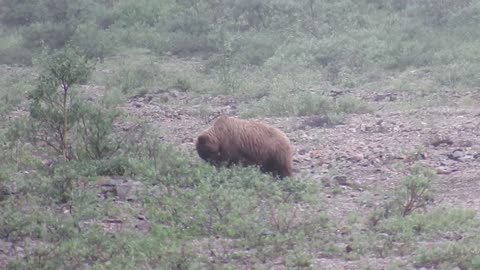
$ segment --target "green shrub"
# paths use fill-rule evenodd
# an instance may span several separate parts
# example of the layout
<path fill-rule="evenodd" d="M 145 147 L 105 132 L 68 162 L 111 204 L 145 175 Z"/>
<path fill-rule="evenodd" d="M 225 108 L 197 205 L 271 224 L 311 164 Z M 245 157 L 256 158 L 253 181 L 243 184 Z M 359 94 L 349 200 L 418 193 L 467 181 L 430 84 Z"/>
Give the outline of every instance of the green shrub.
<path fill-rule="evenodd" d="M 29 65 L 32 63 L 32 58 L 34 51 L 23 46 L 23 38 L 21 34 L 17 31 L 12 32 L 6 31 L 0 31 L 0 64 L 5 64 L 10 65 L 14 64 Z"/>
<path fill-rule="evenodd" d="M 452 17 L 458 12 L 464 8 L 471 5 L 471 1 L 465 0 L 456 1 L 454 0 L 439 1 L 431 0 L 424 1 L 419 1 L 407 6 L 408 11 L 413 15 L 418 18 L 426 25 L 436 27 L 440 27 L 445 26 Z"/>
<path fill-rule="evenodd" d="M 131 64 L 122 65 L 119 69 L 115 71 L 114 75 L 109 79 L 108 85 L 111 87 L 116 87 L 121 90 L 125 94 L 132 95 L 136 94 L 136 91 L 143 89 L 147 89 L 156 85 L 161 78 L 162 74 L 157 65 L 152 61 L 148 62 L 142 62 Z"/>
<path fill-rule="evenodd" d="M 76 30 L 71 39 L 71 43 L 77 46 L 87 57 L 92 58 L 99 58 L 103 62 L 104 58 L 110 54 L 111 54 L 117 42 L 111 32 L 103 30 L 99 30 L 95 24 L 91 23 L 85 23 L 77 26 Z"/>
<path fill-rule="evenodd" d="M 15 201 L 6 201 L 7 204 L 2 207 L 2 210 L 0 222 L 0 238 L 12 241 L 19 241 L 27 237 L 33 239 L 49 241 L 59 241 L 67 239 L 74 234 L 75 230 L 71 225 L 72 221 L 70 218 L 65 218 L 60 222 L 57 216 L 48 209 L 37 206 L 32 206 L 28 209 L 19 209 L 13 205 Z"/>
<path fill-rule="evenodd" d="M 135 172 L 135 168 L 128 158 L 120 156 L 114 158 L 97 162 L 96 175 L 111 176 L 120 176 L 133 174 Z"/>
<path fill-rule="evenodd" d="M 19 105 L 24 98 L 27 93 L 33 90 L 35 83 L 32 74 L 34 70 L 30 68 L 14 68 L 10 70 L 5 70 L 1 77 L 0 82 L 0 116 L 8 112 L 12 109 Z"/>
<path fill-rule="evenodd" d="M 4 0 L 2 2 L 2 9 L 0 9 L 0 21 L 4 24 L 8 26 L 17 26 L 28 25 L 30 24 L 38 19 L 37 14 L 36 5 L 28 1 Z"/>
<path fill-rule="evenodd" d="M 353 96 L 343 96 L 336 99 L 336 106 L 335 111 L 338 113 L 342 113 L 351 114 L 355 113 L 358 114 L 367 113 L 371 113 L 373 110 L 373 108 L 363 101 Z"/>
<path fill-rule="evenodd" d="M 383 203 L 379 207 L 375 208 L 370 218 L 370 221 L 375 227 L 382 219 L 394 216 L 400 216 L 405 217 L 420 209 L 425 209 L 432 202 L 431 183 L 435 176 L 434 172 L 431 168 L 420 163 L 416 163 L 410 169 L 410 173 L 400 185 L 395 190 L 395 192 L 391 198 Z"/>
<path fill-rule="evenodd" d="M 200 53 L 209 53 L 214 52 L 218 50 L 215 42 L 210 37 L 206 36 L 194 36 L 190 34 L 181 32 L 173 32 L 165 35 L 165 51 L 170 52 L 175 55 L 184 56 L 191 56 Z"/>
<path fill-rule="evenodd" d="M 3 64 L 11 65 L 15 64 L 26 65 L 28 66 L 32 64 L 32 58 L 35 54 L 34 50 L 24 48 L 20 46 L 16 47 L 11 47 L 0 50 L 0 63 Z"/>
<path fill-rule="evenodd" d="M 252 33 L 244 33 L 240 38 L 236 40 L 234 48 L 236 52 L 236 57 L 239 63 L 244 63 L 249 65 L 260 66 L 272 56 L 273 56 L 276 50 L 278 39 L 273 35 L 263 35 Z"/>
<path fill-rule="evenodd" d="M 175 183 L 160 182 L 168 187 L 167 192 L 160 200 L 163 207 L 159 210 L 155 210 L 155 215 L 165 224 L 170 224 L 170 228 L 194 235 L 220 235 L 230 238 L 245 238 L 253 241 L 266 231 L 285 233 L 290 230 L 294 231 L 304 222 L 291 219 L 296 211 L 293 211 L 292 201 L 309 201 L 316 190 L 313 185 L 293 183 L 295 179 L 275 182 L 268 176 L 252 168 L 244 168 L 222 169 L 217 171 L 198 165 L 180 174 L 175 174 L 177 179 Z M 190 178 L 196 185 L 188 187 L 182 184 L 182 178 Z M 269 214 L 276 215 L 275 219 L 268 219 Z M 195 205 L 194 210 L 189 206 Z"/>
<path fill-rule="evenodd" d="M 206 16 L 201 17 L 199 16 L 193 15 L 189 12 L 183 12 L 172 18 L 168 23 L 166 29 L 171 33 L 183 33 L 187 35 L 195 36 L 199 37 L 204 36 L 211 30 L 209 19 L 211 19 Z"/>
<path fill-rule="evenodd" d="M 350 96 L 342 97 L 335 101 L 330 98 L 320 94 L 305 92 L 299 92 L 301 93 L 289 94 L 280 94 L 274 95 L 264 98 L 245 109 L 242 113 L 247 116 L 257 115 L 270 116 L 289 116 L 294 115 L 298 116 L 321 115 L 328 117 L 333 122 L 338 121 L 343 114 L 362 113 L 367 113 L 372 112 L 373 109 L 362 101 L 354 97 Z"/>
<path fill-rule="evenodd" d="M 11 270 L 16 269 L 74 269 L 83 268 L 87 265 L 94 268 L 123 269 L 130 269 L 148 265 L 150 268 L 161 269 L 187 269 L 190 267 L 198 268 L 201 262 L 193 252 L 191 247 L 186 244 L 178 244 L 172 241 L 163 241 L 154 235 L 150 235 L 146 236 L 138 233 L 121 233 L 114 237 L 110 234 L 103 232 L 99 226 L 95 226 L 87 229 L 81 234 L 75 235 L 68 240 L 63 242 L 59 245 L 51 245 L 45 244 L 37 246 L 34 250 L 25 257 L 10 262 L 7 269 Z"/>
<path fill-rule="evenodd" d="M 473 237 L 455 242 L 450 242 L 433 247 L 422 247 L 416 259 L 417 265 L 422 266 L 434 267 L 437 269 L 450 269 L 454 268 L 465 269 L 480 269 L 480 249 L 478 237 Z"/>
<path fill-rule="evenodd" d="M 39 61 L 42 70 L 38 82 L 38 86 L 31 92 L 30 97 L 32 100 L 30 107 L 30 115 L 34 125 L 33 127 L 36 139 L 45 143 L 59 153 L 63 155 L 65 159 L 72 159 L 71 153 L 67 153 L 71 147 L 69 135 L 72 128 L 77 124 L 81 112 L 80 105 L 81 100 L 77 100 L 71 97 L 75 96 L 74 86 L 85 81 L 89 77 L 93 67 L 84 56 L 78 53 L 78 51 L 71 47 L 66 47 L 49 55 L 45 51 Z"/>
<path fill-rule="evenodd" d="M 465 62 L 463 63 L 456 63 L 448 65 L 435 68 L 436 71 L 435 78 L 441 85 L 449 87 L 456 87 L 460 86 L 473 87 L 480 85 L 480 79 L 476 75 L 480 70 L 480 66 L 476 63 L 471 63 Z"/>
<path fill-rule="evenodd" d="M 172 3 L 171 1 L 165 1 L 143 0 L 136 1 L 134 0 L 122 0 L 117 3 L 113 4 L 113 9 L 115 14 L 115 18 L 121 26 L 131 26 L 136 25 L 150 27 L 162 22 L 163 18 L 169 14 Z"/>
<path fill-rule="evenodd" d="M 99 30 L 106 30 L 112 28 L 114 24 L 118 19 L 118 15 L 114 9 L 113 10 L 112 5 L 113 3 L 97 3 L 93 8 L 92 15 L 93 13 L 92 18 L 93 16 L 96 25 L 98 26 Z"/>
<path fill-rule="evenodd" d="M 22 30 L 23 42 L 23 46 L 27 48 L 40 48 L 45 45 L 51 48 L 60 48 L 66 45 L 70 38 L 74 32 L 68 25 L 60 23 L 52 22 L 39 22 L 35 23 L 28 27 Z"/>
<path fill-rule="evenodd" d="M 427 238 L 431 238 L 437 235 L 441 235 L 446 232 L 467 230 L 471 227 L 475 227 L 479 222 L 475 218 L 474 212 L 468 209 L 454 208 L 450 208 L 448 209 L 434 209 L 433 211 L 426 213 L 413 213 L 410 215 L 405 217 L 397 216 L 387 220 L 381 227 L 381 230 L 391 233 L 414 235 L 421 235 Z"/>
<path fill-rule="evenodd" d="M 108 109 L 110 108 L 103 109 L 98 106 L 88 104 L 84 104 L 82 110 L 84 111 L 79 115 L 78 133 L 82 139 L 83 143 L 78 152 L 83 153 L 91 159 L 103 159 L 108 158 L 115 154 L 119 150 L 126 139 L 121 136 L 114 136 L 113 123 L 114 119 L 121 113 L 114 109 Z"/>

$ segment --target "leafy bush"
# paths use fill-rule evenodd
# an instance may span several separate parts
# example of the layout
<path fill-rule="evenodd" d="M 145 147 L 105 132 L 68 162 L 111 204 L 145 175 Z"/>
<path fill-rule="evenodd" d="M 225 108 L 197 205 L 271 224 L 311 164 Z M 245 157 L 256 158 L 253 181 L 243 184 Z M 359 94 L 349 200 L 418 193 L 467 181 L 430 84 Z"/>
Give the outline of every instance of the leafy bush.
<path fill-rule="evenodd" d="M 2 218 L 0 221 L 0 236 L 4 239 L 18 241 L 26 237 L 30 237 L 32 239 L 43 239 L 49 241 L 59 241 L 67 239 L 72 236 L 75 230 L 71 225 L 72 220 L 67 218 L 63 222 L 59 223 L 55 214 L 49 211 L 51 209 L 43 209 L 37 206 L 33 206 L 28 209 L 19 209 L 12 205 L 13 201 L 7 201 L 5 206 L 2 210 Z M 65 226 L 67 224 L 70 226 Z"/>
<path fill-rule="evenodd" d="M 0 63 L 10 65 L 17 64 L 26 65 L 30 65 L 32 62 L 33 51 L 30 49 L 24 48 L 23 44 L 23 38 L 21 34 L 17 31 L 12 32 L 6 31 L 0 31 Z"/>
<path fill-rule="evenodd" d="M 155 210 L 155 216 L 172 230 L 193 235 L 219 235 L 224 237 L 245 239 L 261 245 L 271 245 L 267 243 L 257 243 L 258 239 L 266 232 L 271 232 L 273 237 L 288 234 L 296 235 L 313 229 L 310 225 L 310 221 L 317 226 L 326 226 L 327 222 L 324 216 L 295 218 L 300 214 L 291 203 L 295 201 L 312 202 L 316 188 L 313 184 L 299 185 L 292 189 L 295 184 L 289 181 L 299 181 L 294 179 L 276 182 L 267 176 L 252 168 L 243 168 L 223 169 L 216 172 L 206 168 L 196 167 L 184 176 L 177 174 L 180 179 L 176 182 L 181 184 L 181 178 L 186 177 L 196 179 L 194 188 L 179 189 L 181 186 L 170 183 L 166 193 L 159 200 L 163 207 Z M 186 202 L 193 203 L 196 207 L 192 209 Z"/>
<path fill-rule="evenodd" d="M 28 269 L 32 268 L 39 269 L 75 269 L 87 266 L 94 267 L 121 269 L 130 269 L 146 265 L 160 269 L 171 269 L 176 268 L 185 269 L 191 266 L 197 266 L 202 264 L 190 250 L 189 245 L 183 244 L 178 244 L 172 241 L 162 241 L 162 239 L 151 235 L 146 236 L 139 233 L 122 233 L 113 238 L 111 234 L 103 232 L 99 226 L 88 228 L 81 234 L 76 234 L 68 240 L 63 242 L 59 245 L 40 245 L 36 248 L 24 258 L 13 261 L 9 264 L 7 269 L 11 270 L 16 269 Z"/>
<path fill-rule="evenodd" d="M 175 55 L 184 56 L 191 56 L 200 53 L 209 53 L 217 51 L 217 47 L 214 41 L 210 37 L 206 36 L 194 36 L 187 33 L 179 32 L 175 32 L 169 33 L 165 36 L 165 43 L 164 52 L 170 52 Z"/>
<path fill-rule="evenodd" d="M 82 24 L 77 27 L 75 32 L 71 38 L 71 43 L 76 45 L 88 58 L 99 58 L 103 62 L 104 58 L 113 52 L 114 47 L 117 42 L 115 39 L 116 37 L 112 35 L 109 31 L 99 30 L 95 24 L 91 23 L 85 23 L 87 24 Z"/>
<path fill-rule="evenodd" d="M 24 25 L 28 25 L 38 20 L 39 19 L 37 5 L 29 1 L 4 0 L 2 2 L 2 9 L 0 9 L 0 21 L 4 24 L 10 26 Z"/>
<path fill-rule="evenodd" d="M 463 64 L 457 63 L 443 66 L 436 68 L 437 72 L 436 71 L 435 79 L 442 85 L 449 87 L 463 86 L 472 87 L 479 85 L 480 81 L 477 75 L 480 70 L 480 66 L 475 63 L 464 62 Z"/>
<path fill-rule="evenodd" d="M 96 175 L 107 176 L 114 176 L 133 175 L 137 172 L 135 166 L 130 162 L 128 158 L 120 156 L 109 159 L 96 162 Z"/>
<path fill-rule="evenodd" d="M 379 230 L 392 234 L 398 234 L 405 238 L 408 237 L 421 236 L 427 239 L 443 234 L 450 231 L 458 231 L 467 230 L 471 227 L 478 226 L 478 222 L 475 218 L 474 213 L 470 210 L 458 208 L 453 208 L 449 209 L 434 209 L 433 211 L 426 213 L 413 213 L 406 217 L 397 216 L 387 220 L 385 223 L 380 226 Z"/>
<path fill-rule="evenodd" d="M 431 181 L 435 176 L 435 172 L 427 166 L 418 163 L 410 168 L 410 175 L 406 177 L 404 181 L 396 188 L 395 193 L 391 198 L 374 210 L 370 219 L 373 226 L 377 225 L 382 219 L 394 216 L 407 216 L 419 209 L 426 209 L 427 205 L 432 202 L 431 189 Z"/>
<path fill-rule="evenodd" d="M 67 159 L 81 158 L 100 159 L 108 158 L 115 154 L 128 139 L 129 134 L 123 135 L 113 133 L 113 122 L 119 111 L 101 108 L 86 102 L 84 98 L 73 91 L 75 84 L 81 83 L 87 79 L 93 68 L 85 57 L 79 54 L 77 50 L 67 47 L 49 55 L 45 53 L 40 60 L 42 70 L 37 87 L 31 94 L 32 101 L 30 112 L 32 123 L 32 132 L 34 140 L 44 142 Z"/>
<path fill-rule="evenodd" d="M 136 25 L 148 27 L 153 26 L 161 22 L 163 18 L 167 15 L 170 10 L 171 1 L 164 1 L 142 0 L 136 1 L 128 0 L 124 0 L 117 3 L 118 4 L 113 4 L 113 8 L 115 15 L 115 17 L 122 26 L 131 26 Z"/>
<path fill-rule="evenodd" d="M 479 241 L 478 237 L 468 237 L 470 238 L 454 242 L 450 242 L 434 247 L 422 247 L 417 257 L 417 265 L 422 266 L 434 267 L 437 269 L 449 269 L 453 268 L 466 269 L 480 269 L 480 246 L 478 245 Z"/>
<path fill-rule="evenodd" d="M 69 40 L 73 34 L 73 30 L 67 25 L 54 22 L 50 22 L 39 22 L 35 23 L 28 27 L 22 30 L 23 42 L 24 47 L 31 49 L 36 48 L 40 48 L 45 45 L 51 48 L 60 48 L 66 45 Z"/>
<path fill-rule="evenodd" d="M 31 103 L 30 114 L 34 124 L 36 139 L 41 141 L 47 144 L 59 153 L 63 154 L 65 159 L 70 159 L 74 157 L 67 157 L 67 152 L 71 145 L 69 141 L 68 135 L 79 119 L 80 113 L 80 102 L 71 97 L 75 96 L 72 87 L 86 80 L 92 71 L 92 67 L 88 61 L 74 49 L 69 46 L 50 55 L 45 52 L 40 59 L 42 71 L 38 80 L 38 87 L 29 95 L 33 102 Z"/>
<path fill-rule="evenodd" d="M 250 35 L 243 36 L 235 42 L 234 46 L 236 57 L 239 63 L 244 63 L 249 65 L 262 66 L 264 62 L 268 60 L 275 52 L 278 42 L 277 38 L 273 35 L 263 35 L 252 33 L 248 34 Z"/>
<path fill-rule="evenodd" d="M 332 122 L 336 122 L 342 118 L 342 115 L 356 113 L 368 113 L 374 110 L 362 101 L 354 97 L 347 96 L 339 98 L 335 101 L 330 98 L 320 94 L 304 92 L 299 93 L 291 94 L 280 94 L 264 98 L 245 109 L 243 112 L 244 115 L 249 116 L 263 115 L 264 116 L 289 116 L 294 115 L 299 116 L 320 115 L 328 117 Z"/>
<path fill-rule="evenodd" d="M 64 46 L 69 42 L 76 31 L 78 25 L 89 20 L 94 6 L 89 0 L 77 1 L 69 0 L 65 1 L 61 0 L 19 1 L 3 0 L 0 12 L 1 21 L 12 28 L 17 28 L 20 32 L 22 36 L 22 42 L 20 46 L 10 48 L 10 52 L 15 53 L 11 56 L 6 55 L 10 60 L 2 58 L 2 62 L 14 62 L 12 61 L 30 64 L 30 59 L 34 54 L 38 53 L 39 49 L 45 46 L 56 49 Z M 0 55 L 5 54 L 4 50 L 0 50 Z"/>
<path fill-rule="evenodd" d="M 139 90 L 148 90 L 148 88 L 155 86 L 162 77 L 162 73 L 157 66 L 152 60 L 146 63 L 142 62 L 130 64 L 122 65 L 119 69 L 115 71 L 114 75 L 109 79 L 108 85 L 111 87 L 116 87 L 121 90 L 124 94 L 133 95 Z"/>
<path fill-rule="evenodd" d="M 30 68 L 17 68 L 9 70 L 4 70 L 2 78 L 0 80 L 0 117 L 4 114 L 8 112 L 13 108 L 19 105 L 25 96 L 25 94 L 33 90 L 35 86 L 35 82 L 31 76 L 31 75 L 34 70 Z"/>
<path fill-rule="evenodd" d="M 436 27 L 440 27 L 444 26 L 448 23 L 449 19 L 453 17 L 457 12 L 470 5 L 471 5 L 471 1 L 465 0 L 456 1 L 452 0 L 441 1 L 429 0 L 424 1 L 415 1 L 411 4 L 406 7 L 411 14 L 420 19 L 426 25 Z"/>
<path fill-rule="evenodd" d="M 109 158 L 118 151 L 124 142 L 124 141 L 119 135 L 114 139 L 113 132 L 113 122 L 120 112 L 112 109 L 102 109 L 98 106 L 86 104 L 82 108 L 83 112 L 80 113 L 78 132 L 83 142 L 82 149 L 87 156 L 91 159 L 100 159 Z"/>

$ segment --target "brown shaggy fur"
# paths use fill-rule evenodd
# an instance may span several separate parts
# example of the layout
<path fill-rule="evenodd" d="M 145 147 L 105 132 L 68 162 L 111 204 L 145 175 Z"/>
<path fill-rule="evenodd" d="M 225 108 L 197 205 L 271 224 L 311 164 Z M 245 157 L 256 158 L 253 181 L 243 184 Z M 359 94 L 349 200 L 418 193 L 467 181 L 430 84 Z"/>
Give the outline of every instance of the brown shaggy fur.
<path fill-rule="evenodd" d="M 272 173 L 274 177 L 284 178 L 292 175 L 292 150 L 289 139 L 279 130 L 275 128 L 259 122 L 240 119 L 223 115 L 221 115 L 212 126 L 200 134 L 195 143 L 197 152 L 202 159 L 216 166 L 227 165 L 240 165 L 245 166 L 258 165 L 263 172 Z"/>

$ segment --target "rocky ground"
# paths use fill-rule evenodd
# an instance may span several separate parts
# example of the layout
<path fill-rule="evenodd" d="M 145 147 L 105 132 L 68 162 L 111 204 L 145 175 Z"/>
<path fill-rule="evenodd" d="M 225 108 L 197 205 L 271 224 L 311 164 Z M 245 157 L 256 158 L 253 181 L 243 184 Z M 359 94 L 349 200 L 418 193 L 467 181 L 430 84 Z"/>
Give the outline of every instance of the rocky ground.
<path fill-rule="evenodd" d="M 433 184 L 435 205 L 450 205 L 474 209 L 480 215 L 480 134 L 480 106 L 476 108 L 463 108 L 441 107 L 394 111 L 382 109 L 372 114 L 354 115 L 348 116 L 343 123 L 335 126 L 325 126 L 322 116 L 278 118 L 265 118 L 257 119 L 279 128 L 285 132 L 295 147 L 295 174 L 311 177 L 322 182 L 325 187 L 337 187 L 341 192 L 327 195 L 325 203 L 329 213 L 341 220 L 349 213 L 354 212 L 368 214 L 368 203 L 373 198 L 381 199 L 386 190 L 392 189 L 400 183 L 408 173 L 408 168 L 416 162 L 427 164 L 434 168 L 438 176 Z M 148 121 L 164 130 L 164 138 L 174 144 L 182 145 L 191 150 L 194 157 L 193 142 L 198 133 L 212 124 L 212 119 L 220 113 L 237 114 L 237 104 L 230 97 L 202 98 L 191 98 L 186 94 L 174 89 L 164 91 L 160 94 L 133 98 L 124 106 L 127 111 Z M 392 259 L 366 258 L 352 262 L 331 258 L 320 258 L 315 262 L 323 269 L 354 269 L 359 265 L 369 265 L 374 269 L 385 269 L 392 263 Z M 211 113 L 206 115 L 198 115 L 199 106 L 194 104 L 209 104 L 213 109 Z M 159 100 L 166 98 L 177 100 L 178 106 L 167 106 Z M 385 101 L 388 109 L 388 103 L 396 100 L 390 98 Z"/>

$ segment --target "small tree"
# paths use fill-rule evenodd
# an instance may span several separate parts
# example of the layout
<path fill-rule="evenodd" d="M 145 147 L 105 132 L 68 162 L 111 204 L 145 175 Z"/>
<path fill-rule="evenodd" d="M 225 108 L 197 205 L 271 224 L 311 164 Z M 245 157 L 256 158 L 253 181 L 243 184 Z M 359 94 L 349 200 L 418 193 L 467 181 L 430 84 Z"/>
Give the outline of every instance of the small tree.
<path fill-rule="evenodd" d="M 74 93 L 72 93 L 73 86 L 85 81 L 90 75 L 94 66 L 89 63 L 87 58 L 79 53 L 76 49 L 67 46 L 50 54 L 44 51 L 39 60 L 41 71 L 37 86 L 32 93 L 31 98 L 33 101 L 31 105 L 30 113 L 35 124 L 36 138 L 44 142 L 55 150 L 63 155 L 65 159 L 69 159 L 67 152 L 70 146 L 68 142 L 68 135 L 70 128 L 79 118 L 79 105 L 74 98 Z"/>

